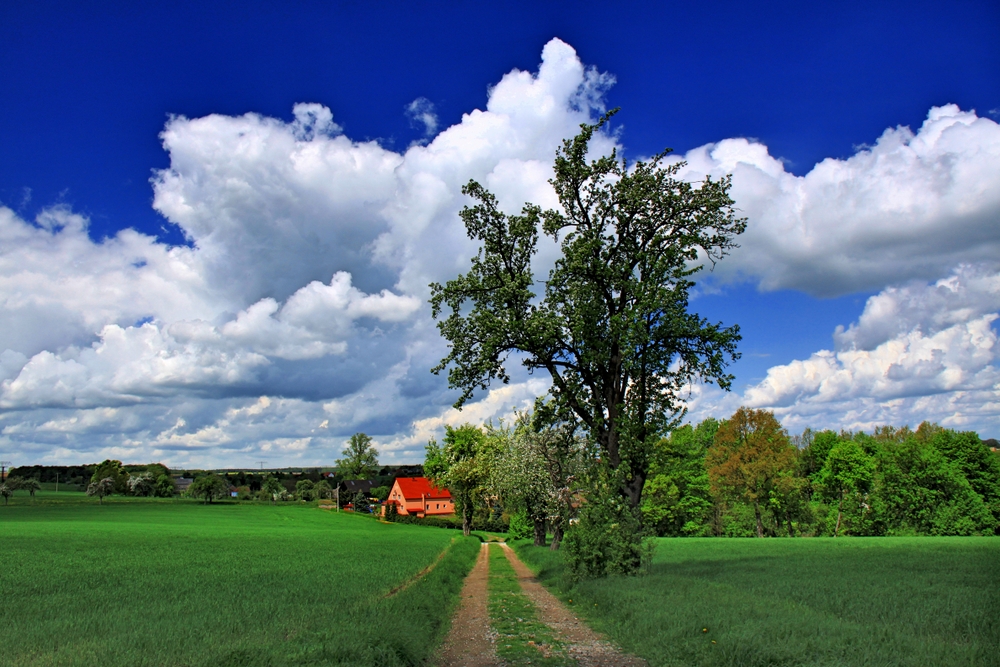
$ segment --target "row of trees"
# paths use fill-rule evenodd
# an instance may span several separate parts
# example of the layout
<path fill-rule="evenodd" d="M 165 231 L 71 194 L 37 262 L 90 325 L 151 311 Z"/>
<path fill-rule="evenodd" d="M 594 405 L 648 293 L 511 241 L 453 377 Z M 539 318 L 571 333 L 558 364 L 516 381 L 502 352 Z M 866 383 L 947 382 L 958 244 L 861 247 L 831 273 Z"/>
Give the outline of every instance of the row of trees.
<path fill-rule="evenodd" d="M 314 479 L 307 477 L 295 481 L 294 491 L 290 491 L 275 475 L 269 474 L 261 480 L 257 480 L 256 491 L 248 484 L 232 487 L 230 480 L 216 473 L 207 473 L 196 477 L 186 491 L 188 495 L 202 500 L 207 503 L 230 496 L 234 487 L 238 500 L 255 499 L 275 503 L 279 501 L 296 500 L 309 501 L 334 498 L 335 490 L 325 478 Z M 370 437 L 363 433 L 355 433 L 348 441 L 342 453 L 343 458 L 337 460 L 337 468 L 342 480 L 369 479 L 379 471 L 377 452 Z M 347 500 L 354 501 L 356 507 L 367 507 L 368 499 L 363 493 Z M 389 487 L 381 486 L 371 490 L 382 501 L 388 496 Z"/>
<path fill-rule="evenodd" d="M 539 403 L 533 415 L 522 414 L 511 424 L 447 427 L 443 442 L 430 441 L 424 468 L 431 479 L 451 490 L 465 532 L 503 517 L 512 537 L 532 537 L 536 545 L 544 545 L 550 532 L 552 550 L 565 544 L 565 556 L 573 571 L 582 576 L 634 572 L 649 553 L 650 545 L 633 535 L 683 536 L 1000 535 L 1000 459 L 974 432 L 958 432 L 925 422 L 915 430 L 885 426 L 871 434 L 808 430 L 791 438 L 771 412 L 742 408 L 728 419 L 678 427 L 654 444 L 649 472 L 636 512 L 619 493 L 615 476 L 602 459 L 603 449 L 556 412 L 556 402 Z"/>
<path fill-rule="evenodd" d="M 41 486 L 38 480 L 34 478 L 24 478 L 12 475 L 7 477 L 0 485 L 0 495 L 4 500 L 4 504 L 7 504 L 16 491 L 21 490 L 27 491 L 31 497 L 33 502 L 36 491 L 40 490 Z"/>
<path fill-rule="evenodd" d="M 104 497 L 114 494 L 148 497 L 173 497 L 176 493 L 175 484 L 166 467 L 158 463 L 150 464 L 143 470 L 127 471 L 121 461 L 107 459 L 96 466 L 86 490 L 88 495 L 97 496 L 102 504 Z"/>
<path fill-rule="evenodd" d="M 1000 458 L 973 432 L 956 432 L 925 421 L 915 430 L 884 425 L 871 433 L 806 430 L 801 436 L 790 437 L 770 412 L 742 408 L 730 418 L 720 422 L 712 419 L 677 429 L 657 444 L 641 508 L 646 526 L 660 536 L 895 535 L 954 535 L 997 534 L 1000 530 Z"/>

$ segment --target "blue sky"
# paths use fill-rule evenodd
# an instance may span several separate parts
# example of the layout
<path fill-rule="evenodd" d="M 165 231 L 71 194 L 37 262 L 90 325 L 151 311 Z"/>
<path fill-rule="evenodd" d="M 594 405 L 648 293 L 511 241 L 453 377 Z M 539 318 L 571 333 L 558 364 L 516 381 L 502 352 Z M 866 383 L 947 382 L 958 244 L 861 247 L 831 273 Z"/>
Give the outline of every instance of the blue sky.
<path fill-rule="evenodd" d="M 454 394 L 426 371 L 443 350 L 424 307 L 426 282 L 461 268 L 473 249 L 456 231 L 457 185 L 470 177 L 492 180 L 513 211 L 530 197 L 544 198 L 544 167 L 559 139 L 603 107 L 621 106 L 613 142 L 633 159 L 670 147 L 689 160 L 691 178 L 734 172 L 734 194 L 751 223 L 742 254 L 718 270 L 692 305 L 708 318 L 739 323 L 745 332 L 735 391 L 727 396 L 696 386 L 691 396 L 691 418 L 728 415 L 741 403 L 774 409 L 789 429 L 935 421 L 995 436 L 1000 430 L 996 329 L 999 252 L 1000 7 L 993 3 L 742 3 L 630 5 L 587 3 L 382 3 L 377 11 L 361 3 L 102 3 L 99 7 L 13 2 L 0 7 L 0 190 L 4 298 L 0 454 L 19 461 L 160 460 L 177 465 L 240 465 L 264 457 L 276 464 L 329 463 L 349 434 L 362 429 L 376 437 L 386 461 L 419 461 L 423 443 L 445 424 L 500 416 L 545 388 L 542 379 L 521 377 L 458 416 L 448 410 Z M 542 114 L 539 99 L 560 107 Z"/>

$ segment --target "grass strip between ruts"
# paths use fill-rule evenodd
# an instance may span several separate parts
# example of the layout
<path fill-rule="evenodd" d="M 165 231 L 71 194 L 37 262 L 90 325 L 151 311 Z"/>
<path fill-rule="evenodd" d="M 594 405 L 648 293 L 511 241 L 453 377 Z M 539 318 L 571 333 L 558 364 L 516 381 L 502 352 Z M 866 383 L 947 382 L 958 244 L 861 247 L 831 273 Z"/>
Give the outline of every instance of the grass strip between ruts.
<path fill-rule="evenodd" d="M 569 656 L 564 645 L 555 638 L 550 628 L 539 620 L 533 603 L 522 591 L 516 574 L 503 552 L 503 548 L 496 544 L 490 544 L 489 552 L 488 606 L 491 626 L 497 635 L 496 644 L 497 655 L 508 665 L 540 665 L 556 667 L 576 664 Z"/>

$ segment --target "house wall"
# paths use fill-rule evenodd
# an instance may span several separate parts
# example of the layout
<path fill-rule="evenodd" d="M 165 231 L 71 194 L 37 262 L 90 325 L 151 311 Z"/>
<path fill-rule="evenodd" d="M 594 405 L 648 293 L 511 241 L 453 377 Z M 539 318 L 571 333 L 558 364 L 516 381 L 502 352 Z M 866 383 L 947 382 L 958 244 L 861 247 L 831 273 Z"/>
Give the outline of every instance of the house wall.
<path fill-rule="evenodd" d="M 400 515 L 415 515 L 419 517 L 437 515 L 454 514 L 454 504 L 452 499 L 405 499 L 398 483 L 394 482 L 386 502 L 393 502 L 397 504 L 397 510 Z"/>

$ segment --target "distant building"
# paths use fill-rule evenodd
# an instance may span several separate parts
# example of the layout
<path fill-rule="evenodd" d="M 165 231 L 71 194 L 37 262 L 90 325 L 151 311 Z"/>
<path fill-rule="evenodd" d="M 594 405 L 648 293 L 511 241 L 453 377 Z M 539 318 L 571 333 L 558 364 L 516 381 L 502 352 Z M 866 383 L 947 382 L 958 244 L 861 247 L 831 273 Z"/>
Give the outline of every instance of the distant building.
<path fill-rule="evenodd" d="M 386 504 L 395 504 L 399 515 L 413 515 L 420 517 L 439 515 L 454 514 L 454 501 L 448 489 L 435 487 L 426 477 L 400 477 L 395 479 L 394 485 L 390 491 Z"/>
<path fill-rule="evenodd" d="M 376 480 L 344 480 L 339 486 L 341 494 L 346 497 L 353 496 L 359 493 L 363 493 L 367 496 L 371 496 L 371 491 L 377 484 Z"/>
<path fill-rule="evenodd" d="M 193 478 L 178 477 L 174 479 L 175 486 L 178 493 L 183 494 L 187 491 L 188 487 L 194 482 Z"/>

